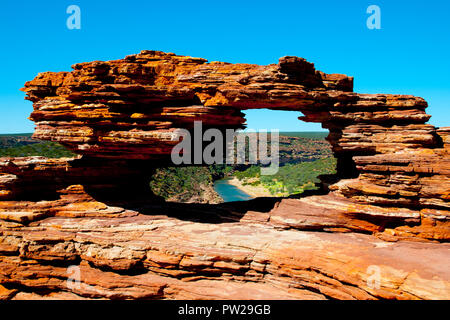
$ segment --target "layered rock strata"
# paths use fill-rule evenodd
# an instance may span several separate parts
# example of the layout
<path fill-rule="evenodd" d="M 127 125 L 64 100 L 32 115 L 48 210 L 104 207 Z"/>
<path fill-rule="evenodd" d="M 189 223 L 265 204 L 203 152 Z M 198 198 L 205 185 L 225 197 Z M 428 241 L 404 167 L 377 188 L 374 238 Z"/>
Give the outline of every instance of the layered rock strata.
<path fill-rule="evenodd" d="M 353 79 L 344 75 L 328 74 L 315 70 L 314 65 L 298 57 L 284 57 L 276 64 L 265 66 L 216 62 L 154 51 L 144 51 L 121 60 L 75 64 L 72 72 L 42 73 L 25 85 L 24 91 L 35 106 L 31 118 L 36 124 L 35 138 L 59 142 L 80 155 L 79 159 L 12 158 L 0 160 L 0 296 L 8 298 L 207 298 L 410 299 L 450 298 L 449 245 L 450 232 L 448 203 L 450 193 L 449 130 L 426 124 L 430 117 L 425 111 L 427 104 L 423 99 L 406 95 L 360 94 L 352 92 Z M 330 131 L 328 138 L 338 163 L 336 176 L 323 178 L 322 193 L 287 199 L 258 199 L 241 204 L 197 205 L 164 204 L 148 192 L 148 180 L 154 167 L 166 164 L 173 146 L 177 143 L 176 129 L 192 129 L 194 121 L 202 121 L 204 128 L 234 129 L 246 126 L 242 110 L 258 108 L 301 111 L 303 121 L 318 122 Z M 75 288 L 66 286 L 68 265 L 80 266 L 82 285 Z M 373 269 L 381 276 L 373 286 Z"/>
<path fill-rule="evenodd" d="M 81 184 L 88 193 L 97 197 L 105 197 L 113 200 L 119 197 L 126 199 L 138 198 L 143 196 L 148 200 L 152 195 L 150 190 L 148 178 L 153 172 L 153 168 L 146 163 L 134 160 L 130 161 L 122 160 L 103 160 L 86 158 L 70 159 L 72 158 L 49 159 L 42 157 L 26 157 L 22 158 L 0 158 L 0 200 L 53 200 L 58 198 L 59 192 L 69 186 Z"/>
<path fill-rule="evenodd" d="M 155 206 L 137 211 L 91 204 L 89 208 L 79 203 L 70 203 L 63 206 L 59 202 L 60 208 L 52 217 L 40 217 L 25 224 L 9 220 L 0 220 L 1 235 L 0 256 L 0 282 L 7 297 L 18 299 L 44 298 L 55 299 L 109 298 L 114 299 L 440 299 L 449 299 L 449 244 L 403 241 L 387 242 L 370 235 L 351 233 L 304 231 L 280 228 L 272 223 L 275 213 L 256 211 L 233 204 L 218 206 L 199 205 L 193 206 L 175 204 L 164 208 Z M 295 205 L 294 215 L 316 205 L 313 198 L 312 203 L 301 202 Z M 67 283 L 68 278 L 77 274 L 81 283 Z M 256 202 L 251 207 L 259 207 Z"/>

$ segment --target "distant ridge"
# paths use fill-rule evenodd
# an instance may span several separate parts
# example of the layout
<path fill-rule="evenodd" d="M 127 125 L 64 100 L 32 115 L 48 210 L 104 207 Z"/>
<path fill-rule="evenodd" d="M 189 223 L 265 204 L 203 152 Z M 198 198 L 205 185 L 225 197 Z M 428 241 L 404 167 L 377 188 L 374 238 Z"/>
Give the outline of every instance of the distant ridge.
<path fill-rule="evenodd" d="M 328 135 L 328 131 L 280 131 L 280 135 L 287 136 L 301 137 L 310 138 L 324 138 Z M 32 136 L 33 133 L 2 133 L 1 135 L 0 133 L 0 137 L 8 137 L 27 136 Z"/>
<path fill-rule="evenodd" d="M 0 134 L 0 137 L 7 137 L 24 136 L 32 136 L 33 133 L 2 133 L 4 134 Z"/>
<path fill-rule="evenodd" d="M 306 131 L 290 132 L 286 132 L 282 131 L 279 133 L 281 136 L 298 137 L 314 139 L 324 139 L 328 136 L 329 132 L 327 131 Z"/>

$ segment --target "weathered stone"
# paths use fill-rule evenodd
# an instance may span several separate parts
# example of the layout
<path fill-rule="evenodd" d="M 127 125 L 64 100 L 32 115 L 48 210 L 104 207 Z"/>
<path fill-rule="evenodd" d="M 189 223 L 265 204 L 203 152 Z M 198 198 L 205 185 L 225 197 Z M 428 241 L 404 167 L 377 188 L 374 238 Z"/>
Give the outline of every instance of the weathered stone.
<path fill-rule="evenodd" d="M 216 62 L 155 51 L 143 51 L 120 60 L 75 64 L 72 72 L 41 73 L 23 89 L 35 106 L 31 118 L 36 124 L 35 137 L 59 142 L 82 156 L 76 159 L 49 159 L 38 157 L 0 159 L 0 299 L 151 298 L 194 299 L 450 299 L 449 225 L 450 173 L 450 128 L 437 128 L 426 123 L 431 117 L 425 113 L 427 104 L 422 98 L 407 95 L 360 94 L 352 92 L 353 77 L 316 71 L 314 65 L 299 57 L 282 57 L 277 64 L 264 66 Z M 156 166 L 165 166 L 173 146 L 176 128 L 192 129 L 194 121 L 201 120 L 204 126 L 222 129 L 245 127 L 242 110 L 260 108 L 302 111 L 301 120 L 320 123 L 331 132 L 327 138 L 338 161 L 336 177 L 322 177 L 322 193 L 284 199 L 259 198 L 248 202 L 213 205 L 164 203 L 149 193 L 148 179 Z M 78 265 L 81 273 L 81 286 L 67 287 L 68 265 Z M 373 286 L 372 270 L 379 271 L 379 285 Z"/>

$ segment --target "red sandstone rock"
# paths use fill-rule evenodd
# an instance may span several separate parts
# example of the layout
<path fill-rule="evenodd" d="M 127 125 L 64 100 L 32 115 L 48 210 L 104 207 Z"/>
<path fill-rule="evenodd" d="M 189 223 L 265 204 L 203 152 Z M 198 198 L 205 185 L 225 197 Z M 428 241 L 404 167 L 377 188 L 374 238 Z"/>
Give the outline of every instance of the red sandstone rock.
<path fill-rule="evenodd" d="M 449 144 L 450 128 L 436 128 L 428 124 L 427 102 L 414 96 L 352 93 L 353 79 L 344 75 L 328 75 L 314 69 L 314 65 L 298 57 L 284 57 L 276 64 L 265 66 L 216 62 L 153 51 L 144 51 L 121 60 L 76 64 L 71 72 L 43 73 L 25 85 L 24 91 L 35 106 L 31 118 L 37 124 L 35 137 L 59 142 L 83 156 L 77 159 L 0 158 L 0 299 L 71 298 L 316 299 L 450 299 L 449 220 L 450 179 Z M 286 199 L 258 199 L 248 202 L 217 205 L 164 204 L 145 192 L 152 169 L 166 160 L 174 143 L 173 138 L 176 128 L 192 128 L 193 120 L 202 120 L 205 127 L 242 128 L 245 122 L 241 109 L 264 108 L 302 111 L 304 121 L 321 122 L 330 132 L 328 139 L 338 160 L 337 176 L 323 178 L 323 194 Z M 68 265 L 80 265 L 82 284 L 76 288 L 66 286 Z M 380 287 L 369 285 L 373 267 L 380 272 Z"/>
<path fill-rule="evenodd" d="M 363 203 L 411 208 L 416 210 L 448 208 L 447 201 L 440 196 L 450 193 L 449 183 L 441 184 L 437 191 L 435 181 L 448 181 L 448 173 L 438 174 L 434 169 L 438 163 L 445 170 L 450 169 L 445 145 L 448 132 L 424 123 L 431 117 L 425 113 L 426 103 L 423 99 L 408 95 L 358 94 L 351 92 L 353 79 L 343 75 L 334 74 L 330 75 L 315 70 L 313 64 L 296 57 L 282 57 L 277 64 L 265 66 L 216 62 L 155 51 L 144 51 L 121 60 L 76 64 L 72 72 L 44 73 L 26 84 L 24 90 L 34 103 L 34 111 L 31 117 L 37 124 L 35 137 L 57 141 L 79 153 L 93 158 L 142 159 L 166 159 L 176 143 L 174 131 L 178 128 L 192 128 L 193 120 L 202 120 L 205 127 L 230 128 L 241 128 L 245 121 L 240 110 L 252 108 L 265 108 L 303 111 L 303 121 L 321 122 L 330 132 L 328 139 L 338 160 L 338 178 L 356 178 L 359 172 L 364 172 L 356 179 L 330 187 L 340 194 Z M 410 161 L 408 167 L 396 172 L 395 177 L 390 173 L 392 166 L 379 167 L 373 172 L 374 164 L 363 166 L 370 159 L 400 159 Z M 6 188 L 1 193 L 4 199 L 12 196 Z"/>
<path fill-rule="evenodd" d="M 267 222 L 259 222 L 243 216 L 244 223 L 237 221 L 219 224 L 189 221 L 189 217 L 173 218 L 163 214 L 143 215 L 136 212 L 125 216 L 85 217 L 72 218 L 60 216 L 45 218 L 26 225 L 1 225 L 2 242 L 10 247 L 2 250 L 0 281 L 12 291 L 17 283 L 43 295 L 60 294 L 69 291 L 81 297 L 132 298 L 184 298 L 205 299 L 209 298 L 276 299 L 373 299 L 377 298 L 418 299 L 449 298 L 448 267 L 449 263 L 448 244 L 434 243 L 418 243 L 406 241 L 385 242 L 372 236 L 353 233 L 332 233 L 291 230 L 281 230 Z M 82 284 L 70 291 L 66 282 L 68 265 L 80 265 Z M 381 269 L 380 288 L 371 288 L 368 284 L 369 266 L 376 266 Z"/>

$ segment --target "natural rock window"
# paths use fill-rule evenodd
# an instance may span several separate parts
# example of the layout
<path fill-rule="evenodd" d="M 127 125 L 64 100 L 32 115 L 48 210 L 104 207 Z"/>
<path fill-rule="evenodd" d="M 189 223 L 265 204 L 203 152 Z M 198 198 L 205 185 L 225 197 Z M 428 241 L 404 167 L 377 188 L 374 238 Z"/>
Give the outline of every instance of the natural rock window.
<path fill-rule="evenodd" d="M 193 298 L 246 299 L 250 295 L 266 299 L 416 299 L 448 299 L 450 290 L 448 264 L 450 169 L 450 129 L 427 125 L 426 100 L 414 96 L 383 94 L 361 94 L 353 92 L 353 78 L 339 74 L 326 74 L 315 69 L 313 64 L 299 57 L 282 57 L 278 63 L 265 66 L 217 62 L 156 51 L 144 51 L 118 60 L 75 64 L 71 72 L 43 72 L 23 88 L 35 108 L 30 118 L 36 123 L 35 138 L 57 142 L 78 154 L 77 158 L 53 158 L 38 157 L 0 158 L 0 295 L 8 298 L 22 291 L 34 297 L 143 298 Z M 270 109 L 303 112 L 302 121 L 318 123 L 329 130 L 328 141 L 336 161 L 336 175 L 323 180 L 324 192 L 296 198 L 263 198 L 223 204 L 163 203 L 160 197 L 151 197 L 149 178 L 170 163 L 168 158 L 175 143 L 171 138 L 177 129 L 192 129 L 193 121 L 200 120 L 209 128 L 241 128 L 245 121 L 242 111 L 249 109 Z M 68 267 L 75 264 L 79 267 L 83 285 L 76 289 L 68 288 L 66 283 Z M 375 265 L 383 276 L 379 288 L 368 285 L 370 267 Z"/>

